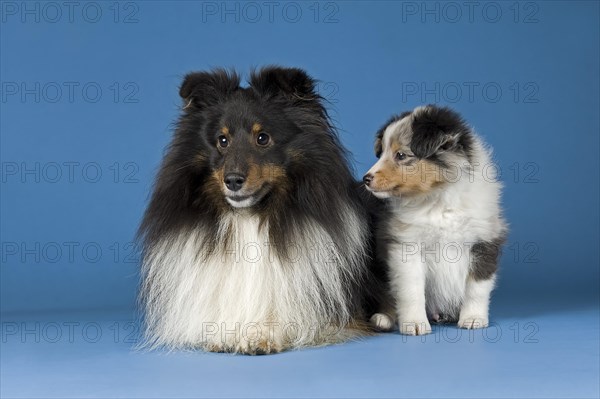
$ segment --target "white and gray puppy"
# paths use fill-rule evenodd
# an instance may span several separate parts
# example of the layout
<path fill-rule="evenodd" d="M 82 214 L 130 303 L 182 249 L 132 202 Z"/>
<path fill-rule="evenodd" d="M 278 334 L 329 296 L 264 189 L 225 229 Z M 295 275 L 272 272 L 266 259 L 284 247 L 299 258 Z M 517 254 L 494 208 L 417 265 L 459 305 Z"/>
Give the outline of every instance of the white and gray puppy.
<path fill-rule="evenodd" d="M 384 125 L 377 134 L 375 150 L 379 160 L 363 178 L 367 188 L 378 198 L 386 199 L 388 215 L 381 218 L 378 235 L 378 245 L 382 259 L 388 266 L 391 297 L 396 309 L 383 309 L 370 319 L 381 330 L 392 330 L 396 321 L 402 334 L 419 335 L 431 333 L 430 322 L 458 322 L 459 328 L 487 328 L 490 295 L 495 285 L 498 255 L 506 234 L 506 225 L 502 217 L 500 203 L 501 186 L 493 174 L 490 150 L 457 113 L 450 109 L 429 105 L 394 117 Z"/>

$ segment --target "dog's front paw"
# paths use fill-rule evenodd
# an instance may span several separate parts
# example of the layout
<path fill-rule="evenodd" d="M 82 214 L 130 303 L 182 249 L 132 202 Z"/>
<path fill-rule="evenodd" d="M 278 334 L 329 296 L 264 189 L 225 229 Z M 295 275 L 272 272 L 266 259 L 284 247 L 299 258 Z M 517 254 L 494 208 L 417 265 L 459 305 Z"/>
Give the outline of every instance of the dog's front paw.
<path fill-rule="evenodd" d="M 282 345 L 273 341 L 269 340 L 265 340 L 259 342 L 251 348 L 251 353 L 248 354 L 258 355 L 275 354 L 283 351 L 284 349 Z"/>
<path fill-rule="evenodd" d="M 249 355 L 262 355 L 273 354 L 278 353 L 283 351 L 284 349 L 283 345 L 273 340 L 261 339 L 262 340 L 249 342 L 247 341 L 239 344 L 236 348 L 235 352 L 237 353 Z"/>
<path fill-rule="evenodd" d="M 401 334 L 408 335 L 423 335 L 430 334 L 432 331 L 430 324 L 426 318 L 419 320 L 399 320 L 399 330 Z"/>
<path fill-rule="evenodd" d="M 233 353 L 249 355 L 261 355 L 272 354 L 281 352 L 285 349 L 283 345 L 273 340 L 261 340 L 255 341 L 241 340 L 237 343 L 209 343 L 204 345 L 203 349 L 208 352 L 227 353 Z"/>
<path fill-rule="evenodd" d="M 489 323 L 488 316 L 486 315 L 474 315 L 462 316 L 462 314 L 458 322 L 458 327 L 468 329 L 473 329 L 484 328 L 488 327 Z"/>
<path fill-rule="evenodd" d="M 223 353 L 231 352 L 232 350 L 233 349 L 222 344 L 212 343 L 207 343 L 202 346 L 202 349 L 208 352 Z"/>
<path fill-rule="evenodd" d="M 393 318 L 388 315 L 384 313 L 376 313 L 370 318 L 370 322 L 377 330 L 384 331 L 391 331 L 394 327 L 395 322 Z"/>

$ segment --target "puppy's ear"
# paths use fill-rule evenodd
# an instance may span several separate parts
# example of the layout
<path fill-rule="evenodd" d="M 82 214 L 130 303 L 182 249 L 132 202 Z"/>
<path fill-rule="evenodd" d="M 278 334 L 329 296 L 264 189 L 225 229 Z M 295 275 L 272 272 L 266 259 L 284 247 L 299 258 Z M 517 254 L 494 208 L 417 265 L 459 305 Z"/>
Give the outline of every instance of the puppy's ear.
<path fill-rule="evenodd" d="M 446 134 L 441 138 L 441 143 L 438 147 L 438 151 L 447 151 L 451 150 L 457 146 L 459 137 L 458 134 Z"/>
<path fill-rule="evenodd" d="M 415 111 L 412 126 L 413 135 L 411 141 L 411 149 L 416 156 L 420 158 L 426 158 L 440 151 L 450 151 L 461 145 L 464 136 L 469 135 L 469 129 L 465 122 L 459 114 L 449 108 L 429 105 Z"/>
<path fill-rule="evenodd" d="M 295 68 L 286 68 L 274 66 L 269 66 L 253 72 L 250 77 L 250 84 L 259 94 L 270 96 L 282 96 L 292 100 L 309 101 L 319 100 L 321 98 L 315 90 L 315 80 L 310 77 L 306 72 L 301 69 Z"/>
<path fill-rule="evenodd" d="M 183 100 L 185 109 L 196 108 L 202 108 L 216 104 L 226 98 L 235 91 L 239 89 L 240 82 L 240 78 L 235 72 L 222 69 L 216 69 L 210 72 L 194 72 L 186 75 L 180 87 L 179 93 Z"/>

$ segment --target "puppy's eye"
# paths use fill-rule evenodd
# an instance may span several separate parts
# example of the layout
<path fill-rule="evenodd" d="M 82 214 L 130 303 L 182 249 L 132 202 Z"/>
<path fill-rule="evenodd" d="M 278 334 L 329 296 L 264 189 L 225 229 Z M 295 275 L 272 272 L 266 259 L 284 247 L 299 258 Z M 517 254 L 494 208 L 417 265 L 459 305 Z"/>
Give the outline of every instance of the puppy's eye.
<path fill-rule="evenodd" d="M 405 159 L 407 157 L 405 153 L 401 152 L 397 152 L 395 155 L 395 160 L 397 161 L 401 161 Z"/>
<path fill-rule="evenodd" d="M 256 141 L 258 145 L 263 146 L 267 145 L 270 141 L 270 137 L 268 134 L 264 133 L 260 133 L 257 137 L 257 139 Z"/>
<path fill-rule="evenodd" d="M 229 144 L 229 142 L 226 136 L 221 135 L 221 136 L 218 137 L 218 145 L 223 148 L 227 147 Z"/>

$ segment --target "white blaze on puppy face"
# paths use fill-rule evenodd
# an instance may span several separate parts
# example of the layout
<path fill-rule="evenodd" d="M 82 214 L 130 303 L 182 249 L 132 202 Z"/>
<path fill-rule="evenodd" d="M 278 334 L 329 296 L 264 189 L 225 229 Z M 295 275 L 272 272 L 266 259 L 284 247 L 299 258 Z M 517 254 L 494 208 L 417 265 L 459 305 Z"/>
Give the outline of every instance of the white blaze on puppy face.
<path fill-rule="evenodd" d="M 388 198 L 394 196 L 422 194 L 427 193 L 444 182 L 442 169 L 434 163 L 425 159 L 417 159 L 410 149 L 410 141 L 412 137 L 411 123 L 413 119 L 410 115 L 389 125 L 386 129 L 381 140 L 381 152 L 379 160 L 367 173 L 373 177 L 368 187 L 378 198 Z M 404 154 L 404 159 L 399 159 L 397 154 Z"/>

